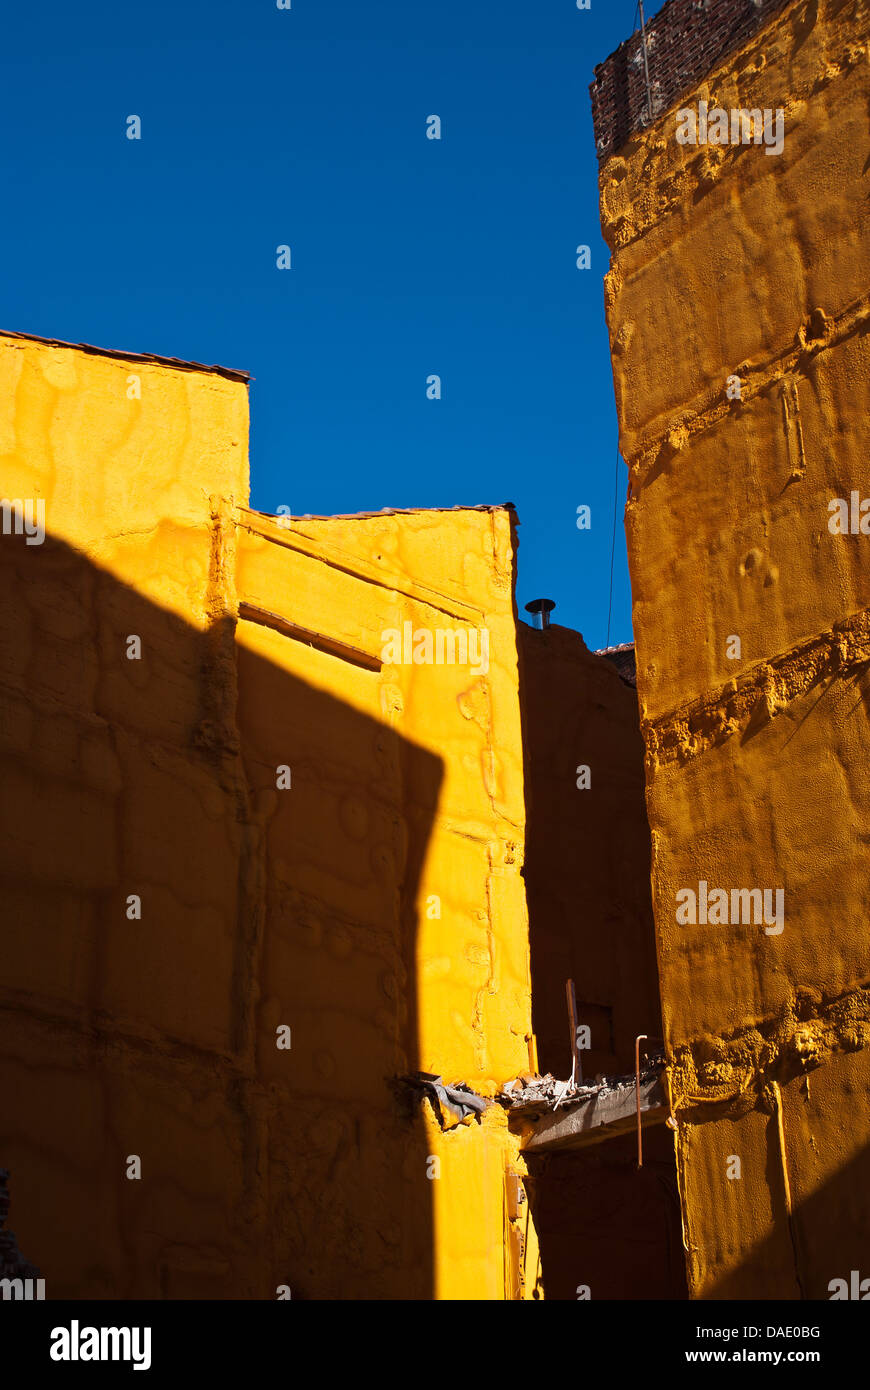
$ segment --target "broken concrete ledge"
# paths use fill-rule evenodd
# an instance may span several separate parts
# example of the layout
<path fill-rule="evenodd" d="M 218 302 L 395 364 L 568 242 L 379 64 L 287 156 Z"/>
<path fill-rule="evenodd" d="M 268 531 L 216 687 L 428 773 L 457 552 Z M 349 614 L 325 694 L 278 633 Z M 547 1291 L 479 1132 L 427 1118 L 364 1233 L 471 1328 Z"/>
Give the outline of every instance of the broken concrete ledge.
<path fill-rule="evenodd" d="M 637 1097 L 635 1076 L 604 1077 L 589 1087 L 556 1081 L 552 1076 L 528 1078 L 517 1090 L 506 1086 L 496 1098 L 480 1097 L 464 1083 L 446 1087 L 441 1076 L 418 1072 L 412 1076 L 398 1078 L 402 1085 L 431 1100 L 443 1130 L 478 1118 L 489 1105 L 500 1104 L 508 1111 L 509 1128 L 520 1137 L 522 1151 L 531 1152 L 585 1147 L 637 1129 Z M 646 1066 L 640 1077 L 640 1109 L 642 1126 L 665 1121 L 669 1112 L 662 1076 L 663 1062 Z"/>
<path fill-rule="evenodd" d="M 509 1121 L 512 1130 L 521 1135 L 523 1152 L 536 1152 L 585 1147 L 637 1129 L 637 1101 L 634 1077 L 603 1083 L 590 1094 L 569 1100 L 556 1110 L 521 1104 L 511 1107 Z M 645 1073 L 640 1082 L 640 1099 L 641 1121 L 643 1125 L 665 1121 L 669 1112 L 660 1071 Z"/>

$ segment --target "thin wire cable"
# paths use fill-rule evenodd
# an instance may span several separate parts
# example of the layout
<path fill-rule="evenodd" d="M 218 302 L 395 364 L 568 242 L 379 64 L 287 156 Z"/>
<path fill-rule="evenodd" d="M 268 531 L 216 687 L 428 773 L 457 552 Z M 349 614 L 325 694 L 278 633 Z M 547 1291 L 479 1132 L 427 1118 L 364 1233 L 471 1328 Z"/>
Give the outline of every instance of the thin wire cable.
<path fill-rule="evenodd" d="M 614 484 L 614 498 L 612 532 L 608 610 L 606 648 L 610 646 L 610 640 L 612 613 L 613 581 L 614 567 L 616 525 L 618 505 L 618 468 L 620 456 L 618 444 L 617 446 L 615 463 Z M 639 0 L 635 7 L 634 24 L 634 32 L 636 32 L 640 9 Z"/>
<path fill-rule="evenodd" d="M 619 448 L 617 445 L 614 480 L 614 496 L 610 571 L 608 611 L 606 647 L 610 646 L 610 640 L 612 609 L 613 585 L 616 525 L 618 504 L 618 468 L 620 456 Z"/>

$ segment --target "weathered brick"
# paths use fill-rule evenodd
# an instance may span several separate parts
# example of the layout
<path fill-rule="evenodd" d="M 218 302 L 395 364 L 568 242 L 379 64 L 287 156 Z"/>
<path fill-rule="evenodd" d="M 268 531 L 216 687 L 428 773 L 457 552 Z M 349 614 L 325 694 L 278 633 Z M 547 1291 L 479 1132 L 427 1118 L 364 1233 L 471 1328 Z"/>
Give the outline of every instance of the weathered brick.
<path fill-rule="evenodd" d="M 654 120 L 668 110 L 721 60 L 727 57 L 782 9 L 787 0 L 670 0 L 646 25 L 652 116 Z M 647 96 L 640 29 L 595 69 L 595 79 L 590 87 L 597 152 L 600 160 L 609 157 L 623 146 L 631 134 L 650 122 L 646 116 Z"/>

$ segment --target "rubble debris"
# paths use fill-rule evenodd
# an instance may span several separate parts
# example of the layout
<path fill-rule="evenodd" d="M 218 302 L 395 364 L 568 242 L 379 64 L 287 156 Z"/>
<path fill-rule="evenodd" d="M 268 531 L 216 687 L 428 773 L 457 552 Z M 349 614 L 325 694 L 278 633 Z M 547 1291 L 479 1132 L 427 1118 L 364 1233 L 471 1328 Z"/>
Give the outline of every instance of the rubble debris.
<path fill-rule="evenodd" d="M 591 1113 L 580 1129 L 605 1127 L 612 1121 L 606 1117 L 620 1115 L 623 1098 L 632 1111 L 637 1083 L 634 1074 L 607 1076 L 600 1073 L 591 1081 L 583 1083 L 557 1079 L 551 1074 L 540 1076 L 525 1073 L 504 1085 L 499 1094 L 492 1099 L 479 1095 L 463 1082 L 447 1086 L 440 1075 L 418 1072 L 398 1079 L 402 1086 L 429 1098 L 443 1130 L 470 1123 L 494 1103 L 502 1105 L 513 1117 L 535 1122 L 562 1109 L 569 1113 L 585 1106 Z M 639 1076 L 644 1110 L 658 1106 L 663 1098 L 658 1085 L 664 1064 L 664 1054 L 658 1053 L 647 1059 Z"/>
<path fill-rule="evenodd" d="M 598 1075 L 593 1083 L 577 1084 L 557 1080 L 550 1075 L 537 1079 L 531 1084 L 504 1088 L 498 1099 L 508 1108 L 510 1128 L 522 1134 L 521 1148 L 524 1153 L 582 1147 L 601 1142 L 634 1129 L 640 1114 L 643 1123 L 657 1123 L 666 1119 L 669 1111 L 662 1077 L 664 1058 L 659 1056 L 646 1063 L 638 1078 L 633 1074 L 615 1077 Z"/>
<path fill-rule="evenodd" d="M 430 1100 L 443 1130 L 450 1129 L 462 1123 L 467 1124 L 480 1115 L 492 1102 L 476 1093 L 462 1081 L 453 1085 L 446 1085 L 440 1075 L 423 1072 L 418 1072 L 401 1079 L 404 1084 L 423 1092 Z"/>
<path fill-rule="evenodd" d="M 520 1111 L 528 1113 L 554 1111 L 565 1105 L 574 1105 L 615 1095 L 629 1087 L 634 1090 L 636 1083 L 634 1073 L 618 1076 L 605 1076 L 600 1073 L 590 1082 L 559 1081 L 549 1073 L 544 1076 L 530 1079 L 519 1078 L 505 1085 L 496 1099 L 513 1112 Z M 658 1052 L 647 1059 L 640 1073 L 641 1084 L 651 1082 L 659 1077 L 664 1063 L 664 1055 Z"/>

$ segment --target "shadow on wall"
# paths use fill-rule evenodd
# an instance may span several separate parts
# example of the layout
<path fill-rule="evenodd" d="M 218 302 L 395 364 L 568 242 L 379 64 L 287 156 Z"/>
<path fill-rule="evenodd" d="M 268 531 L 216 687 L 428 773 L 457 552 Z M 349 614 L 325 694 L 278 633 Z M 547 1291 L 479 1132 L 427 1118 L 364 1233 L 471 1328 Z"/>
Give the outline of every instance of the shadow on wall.
<path fill-rule="evenodd" d="M 527 820 L 524 875 L 529 909 L 534 1022 L 540 1070 L 563 1078 L 570 1074 L 571 1056 L 565 982 L 574 979 L 580 1023 L 591 1028 L 591 1048 L 583 1053 L 584 1076 L 634 1072 L 634 1040 L 639 1033 L 661 1037 L 661 1018 L 650 880 L 651 841 L 645 801 L 644 752 L 635 690 L 624 682 L 609 662 L 589 651 L 578 632 L 555 626 L 537 631 L 520 622 L 519 639 Z M 588 768 L 589 788 L 578 788 L 579 768 Z"/>
<path fill-rule="evenodd" d="M 417 1068 L 416 891 L 442 779 L 442 762 L 387 727 L 248 651 L 226 616 L 201 631 L 151 602 L 57 539 L 29 549 L 21 536 L 0 539 L 0 728 L 4 750 L 0 853 L 4 930 L 0 1007 L 0 1154 L 12 1173 L 13 1221 L 21 1246 L 46 1279 L 47 1298 L 266 1298 L 288 1285 L 293 1298 L 432 1298 L 434 1284 L 431 1204 L 422 1121 L 398 1113 L 389 1078 Z M 142 659 L 127 659 L 129 636 L 141 637 Z M 278 791 L 276 768 L 291 769 L 291 788 Z"/>
<path fill-rule="evenodd" d="M 644 1167 L 637 1170 L 636 1136 L 626 1134 L 578 1151 L 528 1157 L 534 1185 L 535 1218 L 540 1237 L 546 1294 L 549 1300 L 573 1300 L 587 1296 L 594 1300 L 686 1300 L 687 1286 L 672 1132 L 661 1125 L 644 1128 Z M 588 1295 L 577 1292 L 588 1287 Z"/>
<path fill-rule="evenodd" d="M 635 693 L 608 661 L 589 651 L 579 633 L 555 625 L 541 631 L 518 625 L 524 734 L 527 831 L 524 873 L 529 907 L 533 1014 L 540 1070 L 565 1079 L 571 1071 L 570 1030 L 564 986 L 574 980 L 580 1024 L 589 1027 L 591 1046 L 582 1052 L 583 1078 L 633 1073 L 636 1035 L 662 1036 L 650 878 L 651 844 L 645 804 L 644 752 Z M 577 1299 L 577 1287 L 588 1286 L 592 1299 L 685 1299 L 687 1295 L 673 1142 L 669 1131 L 646 1130 L 644 1170 L 636 1169 L 636 1142 L 632 1136 L 616 1137 L 576 1151 L 528 1157 L 547 1299 Z"/>
<path fill-rule="evenodd" d="M 784 1086 L 787 1183 L 776 1113 L 755 1110 L 738 1120 L 709 1119 L 689 1135 L 686 1183 L 690 1209 L 689 1235 L 703 1250 L 705 1273 L 698 1297 L 710 1300 L 830 1300 L 835 1293 L 844 1301 L 870 1301 L 870 1227 L 867 1195 L 870 1190 L 870 1147 L 867 1143 L 867 1091 L 870 1074 L 866 1054 L 840 1054 L 821 1068 Z M 694 1151 L 698 1151 L 703 1170 L 694 1180 L 698 1190 L 711 1193 L 718 1213 L 714 1228 L 709 1228 L 705 1213 L 692 1212 Z M 753 1217 L 767 1233 L 754 1242 L 746 1221 L 734 1219 L 747 1200 L 740 1190 L 750 1185 Z M 734 1154 L 743 1158 L 740 1180 L 727 1181 Z"/>

